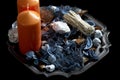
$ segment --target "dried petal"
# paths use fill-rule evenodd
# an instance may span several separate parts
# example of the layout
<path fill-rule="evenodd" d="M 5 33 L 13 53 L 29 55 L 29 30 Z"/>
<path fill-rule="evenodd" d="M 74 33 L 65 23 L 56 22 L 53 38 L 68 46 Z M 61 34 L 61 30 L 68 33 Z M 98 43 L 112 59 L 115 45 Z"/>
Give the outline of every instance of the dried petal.
<path fill-rule="evenodd" d="M 90 49 L 93 45 L 92 39 L 89 37 L 87 37 L 86 41 L 86 45 L 84 49 Z"/>
<path fill-rule="evenodd" d="M 58 21 L 56 22 L 51 23 L 52 28 L 58 33 L 61 33 L 59 34 L 70 32 L 70 28 L 69 27 L 65 22 Z"/>

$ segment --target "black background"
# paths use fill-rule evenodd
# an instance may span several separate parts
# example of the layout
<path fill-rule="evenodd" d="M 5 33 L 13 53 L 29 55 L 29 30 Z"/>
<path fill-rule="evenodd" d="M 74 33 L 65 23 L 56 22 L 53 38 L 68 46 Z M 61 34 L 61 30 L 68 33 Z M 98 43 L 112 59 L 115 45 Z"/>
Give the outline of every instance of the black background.
<path fill-rule="evenodd" d="M 24 79 L 31 80 L 50 80 L 48 79 L 55 80 L 68 80 L 72 79 L 77 80 L 94 80 L 103 79 L 107 78 L 105 79 L 112 78 L 116 79 L 115 78 L 117 77 L 113 75 L 116 74 L 117 68 L 114 63 L 116 62 L 113 57 L 115 54 L 115 52 L 113 52 L 113 33 L 114 33 L 113 31 L 115 27 L 115 17 L 116 13 L 113 11 L 115 11 L 113 6 L 116 5 L 113 1 L 105 2 L 104 1 L 106 0 L 41 0 L 40 2 L 40 6 L 57 5 L 55 6 L 66 5 L 75 6 L 83 9 L 87 9 L 89 14 L 93 15 L 92 16 L 100 21 L 107 26 L 107 28 L 110 32 L 109 39 L 112 45 L 110 48 L 110 51 L 108 55 L 106 56 L 99 62 L 91 68 L 82 74 L 80 75 L 71 76 L 70 78 L 66 78 L 62 76 L 54 76 L 47 78 L 43 75 L 36 75 L 34 74 L 28 69 L 13 57 L 9 52 L 7 48 L 6 42 L 8 39 L 7 34 L 8 30 L 11 26 L 12 23 L 16 20 L 17 14 L 17 9 L 16 0 L 8 0 L 10 1 L 5 1 L 0 4 L 4 3 L 2 4 L 4 5 L 0 5 L 0 25 L 0 46 L 0 66 L 2 67 L 0 71 L 0 74 L 2 74 L 3 80 L 7 79 L 16 80 L 20 79 L 21 80 L 26 80 Z"/>

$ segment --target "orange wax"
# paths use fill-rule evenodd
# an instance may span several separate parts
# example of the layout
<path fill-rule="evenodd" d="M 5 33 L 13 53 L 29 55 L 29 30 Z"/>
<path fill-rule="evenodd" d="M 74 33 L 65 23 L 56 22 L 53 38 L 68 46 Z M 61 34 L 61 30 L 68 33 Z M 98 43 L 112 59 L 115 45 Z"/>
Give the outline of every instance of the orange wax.
<path fill-rule="evenodd" d="M 19 14 L 21 11 L 28 10 L 32 10 L 36 11 L 40 13 L 40 5 L 39 0 L 17 0 L 17 9 Z"/>
<path fill-rule="evenodd" d="M 38 51 L 40 49 L 41 43 L 41 23 L 40 14 L 34 11 L 30 10 L 25 10 L 27 11 L 22 11 L 22 12 L 18 14 L 17 18 L 18 30 L 19 47 L 22 54 L 24 54 L 28 51 L 32 50 L 34 51 Z"/>

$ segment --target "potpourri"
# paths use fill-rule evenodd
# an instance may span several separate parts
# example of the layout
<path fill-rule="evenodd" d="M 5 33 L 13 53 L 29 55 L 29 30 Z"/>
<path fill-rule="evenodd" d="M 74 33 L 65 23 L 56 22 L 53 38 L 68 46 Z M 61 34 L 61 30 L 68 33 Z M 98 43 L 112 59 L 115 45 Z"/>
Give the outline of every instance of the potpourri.
<path fill-rule="evenodd" d="M 65 6 L 58 6 L 48 5 L 50 6 L 45 6 L 41 7 L 41 19 L 42 27 L 41 25 L 42 33 L 42 45 L 39 51 L 29 51 L 25 54 L 27 55 L 22 55 L 25 60 L 25 64 L 32 66 L 33 66 L 41 72 L 49 73 L 53 73 L 57 71 L 59 71 L 65 73 L 80 72 L 85 66 L 91 62 L 96 62 L 100 60 L 99 56 L 100 52 L 102 53 L 102 51 L 99 51 L 99 49 L 103 46 L 105 47 L 106 42 L 103 40 L 107 33 L 104 32 L 104 27 L 99 26 L 95 21 L 90 18 L 88 18 L 84 15 L 87 13 L 87 10 L 83 10 L 79 8 L 75 7 Z M 17 26 L 17 22 L 15 22 L 9 30 L 8 33 L 9 41 L 10 43 L 14 43 L 14 45 L 18 44 L 19 40 L 18 42 Z"/>

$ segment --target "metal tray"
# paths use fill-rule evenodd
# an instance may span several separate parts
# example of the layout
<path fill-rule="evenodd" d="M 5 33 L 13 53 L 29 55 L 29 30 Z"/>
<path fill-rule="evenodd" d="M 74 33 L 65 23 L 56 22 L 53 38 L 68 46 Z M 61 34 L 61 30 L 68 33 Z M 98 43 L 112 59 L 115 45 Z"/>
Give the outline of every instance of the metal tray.
<path fill-rule="evenodd" d="M 96 24 L 97 25 L 101 27 L 103 32 L 105 33 L 103 33 L 102 42 L 105 44 L 103 45 L 99 45 L 97 49 L 96 48 L 96 52 L 99 58 L 99 60 L 95 62 L 90 62 L 85 65 L 81 70 L 69 73 L 67 73 L 59 71 L 55 71 L 50 73 L 46 72 L 42 72 L 35 67 L 36 66 L 31 66 L 27 64 L 26 65 L 26 60 L 25 59 L 18 51 L 18 45 L 11 44 L 8 40 L 8 43 L 7 41 L 8 49 L 12 56 L 13 55 L 19 62 L 20 60 L 21 64 L 25 65 L 25 67 L 29 68 L 32 72 L 38 75 L 45 75 L 47 77 L 51 76 L 60 75 L 67 77 L 70 77 L 72 75 L 79 75 L 87 70 L 94 65 L 109 53 L 109 48 L 111 45 L 111 43 L 109 41 L 109 37 L 108 37 L 110 33 L 111 32 L 107 30 L 107 26 L 106 26 L 99 21 L 95 19 L 95 18 L 88 14 L 85 14 L 83 15 L 89 19 L 93 20 Z M 103 51 L 100 50 L 101 48 L 102 50 Z"/>

